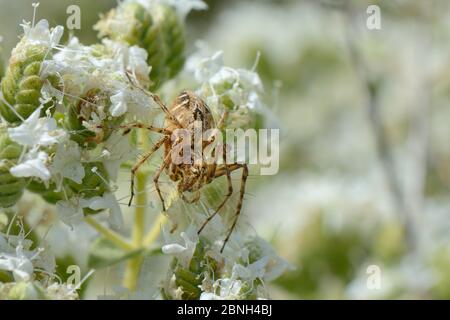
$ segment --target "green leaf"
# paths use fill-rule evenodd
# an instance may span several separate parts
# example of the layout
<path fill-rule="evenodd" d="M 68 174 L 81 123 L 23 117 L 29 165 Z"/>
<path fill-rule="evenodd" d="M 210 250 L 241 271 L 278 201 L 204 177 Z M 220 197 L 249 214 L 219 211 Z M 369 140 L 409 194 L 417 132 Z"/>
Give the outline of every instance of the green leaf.
<path fill-rule="evenodd" d="M 143 249 L 128 251 L 118 247 L 113 243 L 107 239 L 103 237 L 98 237 L 91 245 L 89 255 L 88 264 L 89 268 L 95 268 L 93 269 L 103 268 L 114 265 L 143 253 Z"/>
<path fill-rule="evenodd" d="M 153 256 L 157 255 L 162 254 L 161 248 L 154 248 L 149 250 L 145 249 L 139 249 L 128 251 L 121 248 L 115 245 L 114 243 L 103 237 L 99 237 L 91 244 L 88 262 L 88 267 L 96 269 L 108 267 L 117 264 L 121 262 L 135 257 L 139 255 L 146 256 Z"/>

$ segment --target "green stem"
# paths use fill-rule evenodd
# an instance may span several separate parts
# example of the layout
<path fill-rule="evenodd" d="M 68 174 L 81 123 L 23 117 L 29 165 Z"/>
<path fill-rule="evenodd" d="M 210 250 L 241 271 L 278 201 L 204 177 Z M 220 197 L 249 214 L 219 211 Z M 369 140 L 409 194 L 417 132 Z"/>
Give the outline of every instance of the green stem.
<path fill-rule="evenodd" d="M 147 248 L 151 246 L 156 240 L 159 236 L 160 235 L 162 226 L 166 223 L 168 219 L 166 215 L 165 215 L 161 212 L 157 219 L 154 223 L 153 226 L 143 240 L 143 246 Z"/>
<path fill-rule="evenodd" d="M 85 218 L 85 221 L 107 239 L 114 243 L 115 244 L 119 247 L 125 250 L 132 250 L 135 248 L 130 243 L 125 240 L 122 236 L 115 232 L 107 228 L 102 225 L 92 217 L 89 216 Z"/>
<path fill-rule="evenodd" d="M 143 243 L 145 228 L 145 218 L 148 201 L 146 187 L 150 173 L 149 168 L 141 168 L 136 175 L 136 202 L 134 222 L 132 232 L 132 244 L 135 249 L 139 249 L 143 247 Z M 136 292 L 140 272 L 143 261 L 143 256 L 140 255 L 129 260 L 126 267 L 123 282 L 124 286 L 132 292 Z M 139 137 L 143 148 L 148 147 L 148 138 L 141 130 Z"/>

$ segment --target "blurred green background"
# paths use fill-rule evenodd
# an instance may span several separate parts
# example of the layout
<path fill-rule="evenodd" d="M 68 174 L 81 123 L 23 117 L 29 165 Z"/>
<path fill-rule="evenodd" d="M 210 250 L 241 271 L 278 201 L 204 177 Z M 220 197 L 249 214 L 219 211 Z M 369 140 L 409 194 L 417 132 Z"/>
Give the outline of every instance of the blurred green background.
<path fill-rule="evenodd" d="M 334 0 L 321 1 L 217 0 L 208 2 L 210 11 L 192 13 L 188 20 L 189 52 L 194 52 L 196 39 L 204 40 L 214 50 L 224 50 L 226 63 L 234 67 L 252 67 L 258 52 L 262 54 L 257 69 L 265 83 L 267 105 L 275 116 L 271 121 L 281 128 L 280 172 L 275 176 L 253 178 L 243 220 L 251 224 L 258 233 L 271 240 L 280 255 L 289 261 L 293 268 L 269 287 L 273 298 L 301 299 L 428 298 L 450 299 L 450 103 L 450 2 L 443 0 L 391 0 L 369 1 Z M 76 4 L 81 8 L 82 29 L 72 32 L 87 44 L 97 41 L 93 26 L 101 13 L 117 5 L 115 1 L 61 1 L 41 0 L 36 19 L 47 18 L 51 25 L 65 24 L 67 5 Z M 14 1 L 0 0 L 0 35 L 4 37 L 1 45 L 4 57 L 14 47 L 21 32 L 20 22 L 32 19 L 31 1 Z M 366 23 L 369 15 L 366 10 L 371 3 L 381 7 L 381 30 L 368 30 Z M 373 278 L 369 266 L 376 266 L 380 272 L 380 286 L 375 288 L 368 284 Z"/>

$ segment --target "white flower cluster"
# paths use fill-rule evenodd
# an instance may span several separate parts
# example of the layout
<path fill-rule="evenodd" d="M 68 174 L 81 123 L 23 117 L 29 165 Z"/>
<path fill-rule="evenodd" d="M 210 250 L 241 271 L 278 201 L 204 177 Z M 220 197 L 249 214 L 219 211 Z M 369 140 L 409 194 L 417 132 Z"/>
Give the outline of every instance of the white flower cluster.
<path fill-rule="evenodd" d="M 208 224 L 200 236 L 196 235 L 199 225 L 191 224 L 185 231 L 180 234 L 179 239 L 166 235 L 166 243 L 162 248 L 163 253 L 174 256 L 180 268 L 188 272 L 192 272 L 192 260 L 200 259 L 200 272 L 194 273 L 196 280 L 202 280 L 197 286 L 200 291 L 200 300 L 232 300 L 268 297 L 264 284 L 280 276 L 290 265 L 276 254 L 272 247 L 264 240 L 256 236 L 244 237 L 238 232 L 233 233 L 223 253 L 219 252 L 223 242 L 217 236 L 226 233 L 227 229 L 220 217 L 216 216 Z M 182 299 L 189 289 L 180 284 L 177 277 L 184 277 L 173 270 L 169 272 L 169 277 L 164 286 L 165 293 L 170 295 L 174 298 Z"/>
<path fill-rule="evenodd" d="M 140 48 L 104 39 L 101 45 L 85 46 L 73 37 L 66 46 L 58 46 L 64 28 L 60 26 L 50 30 L 46 20 L 41 20 L 34 27 L 24 23 L 25 34 L 16 50 L 16 54 L 26 54 L 27 46 L 38 44 L 48 46 L 49 52 L 54 49 L 59 51 L 42 62 L 40 73 L 41 80 L 56 74 L 59 83 L 56 87 L 47 80 L 41 88 L 41 105 L 26 119 L 18 126 L 8 128 L 8 133 L 11 140 L 24 148 L 18 163 L 9 170 L 12 175 L 19 178 L 32 178 L 44 184 L 46 188 L 54 188 L 56 192 L 63 192 L 66 197 L 57 203 L 62 220 L 70 225 L 80 221 L 85 207 L 92 210 L 111 209 L 111 223 L 118 228 L 122 223 L 121 210 L 113 194 L 108 192 L 89 198 L 82 198 L 79 194 L 71 195 L 64 190 L 63 183 L 67 178 L 77 184 L 81 184 L 87 175 L 98 175 L 105 185 L 105 189 L 110 189 L 109 182 L 95 166 L 87 172 L 83 164 L 93 162 L 100 163 L 105 167 L 109 177 L 113 180 L 117 177 L 120 164 L 132 157 L 134 151 L 128 139 L 115 132 L 96 145 L 95 150 L 88 150 L 71 140 L 74 131 L 61 126 L 61 122 L 55 114 L 62 114 L 66 118 L 70 108 L 79 103 L 94 104 L 88 100 L 90 92 L 100 92 L 104 99 L 92 108 L 85 108 L 79 112 L 84 112 L 80 132 L 88 131 L 97 132 L 103 130 L 104 125 L 126 115 L 130 119 L 144 119 L 159 109 L 152 97 L 139 88 L 149 85 L 148 73 L 150 69 L 146 62 L 147 52 Z M 43 113 L 44 104 L 52 101 L 57 101 L 51 109 Z M 73 121 L 78 121 L 79 116 Z"/>
<path fill-rule="evenodd" d="M 24 45 L 41 45 L 48 46 L 49 50 L 56 47 L 59 43 L 63 34 L 64 30 L 62 26 L 58 26 L 54 28 L 50 29 L 49 24 L 47 20 L 43 19 L 38 22 L 35 26 L 32 26 L 30 22 L 23 22 L 22 26 L 24 30 L 24 36 L 23 41 Z"/>
<path fill-rule="evenodd" d="M 75 36 L 69 41 L 68 45 L 62 48 L 51 60 L 45 61 L 43 68 L 43 74 L 57 74 L 60 78 L 63 85 L 60 99 L 66 96 L 76 99 L 84 96 L 90 89 L 99 89 L 110 97 L 111 106 L 108 114 L 97 115 L 91 123 L 86 123 L 87 127 L 92 128 L 107 116 L 119 117 L 128 112 L 131 116 L 146 116 L 157 107 L 154 101 L 140 90 L 132 86 L 126 75 L 127 72 L 135 79 L 140 86 L 145 87 L 149 84 L 148 74 L 150 69 L 146 62 L 147 58 L 147 51 L 136 46 L 129 47 L 123 43 L 115 42 L 107 39 L 103 40 L 102 45 L 86 46 L 81 44 Z M 49 88 L 48 94 L 53 94 L 53 88 Z"/>
<path fill-rule="evenodd" d="M 14 236 L 0 233 L 0 271 L 4 271 L 11 272 L 14 281 L 5 283 L 0 283 L 0 300 L 11 299 L 69 299 L 71 300 L 79 298 L 74 287 L 63 283 L 55 282 L 55 258 L 47 248 L 43 247 L 39 247 L 35 249 L 31 249 L 33 242 L 25 238 L 24 233 Z M 35 278 L 38 273 L 46 279 L 51 281 L 40 281 Z"/>
<path fill-rule="evenodd" d="M 67 137 L 65 132 L 57 127 L 56 120 L 48 116 L 41 118 L 40 117 L 42 107 L 39 107 L 30 117 L 17 127 L 8 129 L 8 133 L 12 141 L 16 142 L 24 147 L 25 152 L 20 162 L 15 166 L 10 169 L 11 174 L 17 177 L 36 177 L 48 183 L 51 177 L 49 166 L 50 160 L 48 152 L 41 150 L 64 141 Z"/>
<path fill-rule="evenodd" d="M 136 2 L 149 9 L 150 11 L 152 8 L 152 6 L 163 5 L 167 5 L 175 8 L 180 17 L 184 20 L 189 13 L 193 10 L 206 10 L 208 7 L 204 1 L 200 0 L 127 0 L 123 2 Z"/>
<path fill-rule="evenodd" d="M 217 118 L 220 118 L 224 111 L 228 111 L 229 117 L 226 126 L 232 128 L 244 128 L 250 126 L 252 121 L 252 112 L 261 113 L 264 107 L 261 97 L 264 90 L 262 82 L 259 76 L 254 70 L 236 69 L 225 65 L 223 59 L 223 51 L 219 51 L 211 55 L 208 54 L 208 50 L 200 44 L 200 48 L 198 52 L 190 57 L 186 65 L 187 71 L 193 74 L 200 87 L 197 91 L 199 96 L 203 97 L 214 113 Z"/>

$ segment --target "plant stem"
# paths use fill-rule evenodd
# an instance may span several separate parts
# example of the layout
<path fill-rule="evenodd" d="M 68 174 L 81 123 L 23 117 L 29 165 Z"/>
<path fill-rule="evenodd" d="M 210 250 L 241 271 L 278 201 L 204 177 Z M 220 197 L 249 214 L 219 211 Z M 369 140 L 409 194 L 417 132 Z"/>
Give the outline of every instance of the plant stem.
<path fill-rule="evenodd" d="M 136 201 L 134 221 L 132 232 L 132 244 L 135 249 L 139 249 L 143 247 L 143 243 L 145 228 L 145 218 L 148 201 L 146 187 L 150 172 L 149 168 L 141 168 L 136 175 Z M 128 261 L 125 271 L 124 278 L 124 286 L 132 292 L 136 292 L 141 267 L 143 260 L 143 256 L 140 255 Z M 148 149 L 148 138 L 144 133 L 144 131 L 139 131 L 139 139 L 143 149 Z"/>
<path fill-rule="evenodd" d="M 161 229 L 161 228 L 167 221 L 167 216 L 162 213 L 160 213 L 157 219 L 154 223 L 150 231 L 148 232 L 143 241 L 143 246 L 145 247 L 149 247 L 158 237 L 160 233 Z"/>
<path fill-rule="evenodd" d="M 89 216 L 85 218 L 85 221 L 107 239 L 114 243 L 115 244 L 119 247 L 125 250 L 132 250 L 133 246 L 128 242 L 122 236 L 115 232 L 107 228 L 102 225 L 92 217 Z"/>

